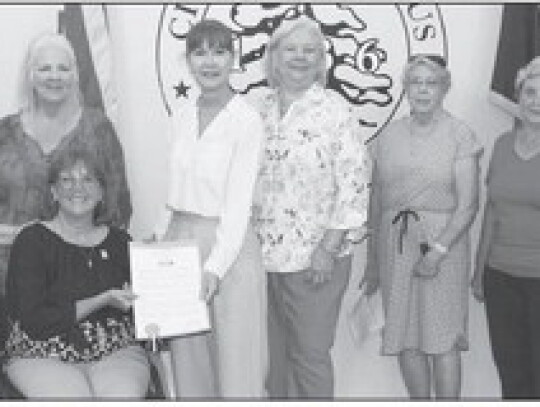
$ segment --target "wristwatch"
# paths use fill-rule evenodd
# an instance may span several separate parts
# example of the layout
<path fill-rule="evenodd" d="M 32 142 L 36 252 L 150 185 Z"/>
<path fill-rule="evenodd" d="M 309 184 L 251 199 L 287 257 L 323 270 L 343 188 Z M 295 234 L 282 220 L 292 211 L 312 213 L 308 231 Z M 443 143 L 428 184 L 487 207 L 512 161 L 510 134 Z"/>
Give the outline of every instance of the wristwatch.
<path fill-rule="evenodd" d="M 442 254 L 447 254 L 448 252 L 448 248 L 438 242 L 435 242 L 430 244 L 426 242 L 421 242 L 420 245 L 420 251 L 422 255 L 423 256 L 427 254 L 431 249 L 433 249 Z"/>
<path fill-rule="evenodd" d="M 448 252 L 448 247 L 445 246 L 438 242 L 435 242 L 431 244 L 431 247 L 437 251 L 442 254 L 447 254 Z"/>

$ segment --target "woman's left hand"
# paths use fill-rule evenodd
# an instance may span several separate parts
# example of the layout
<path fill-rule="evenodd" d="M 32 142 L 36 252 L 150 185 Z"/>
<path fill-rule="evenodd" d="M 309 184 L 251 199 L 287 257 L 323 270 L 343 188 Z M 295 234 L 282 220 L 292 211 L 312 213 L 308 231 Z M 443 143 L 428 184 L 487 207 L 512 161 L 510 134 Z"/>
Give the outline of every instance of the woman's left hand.
<path fill-rule="evenodd" d="M 206 302 L 206 303 L 210 303 L 214 296 L 217 292 L 219 288 L 219 277 L 215 274 L 207 271 L 203 271 L 201 278 L 201 286 L 200 299 Z"/>
<path fill-rule="evenodd" d="M 433 278 L 439 271 L 439 267 L 444 255 L 436 250 L 429 250 L 426 254 L 420 257 L 416 264 L 414 268 L 414 274 L 420 277 L 429 278 Z"/>

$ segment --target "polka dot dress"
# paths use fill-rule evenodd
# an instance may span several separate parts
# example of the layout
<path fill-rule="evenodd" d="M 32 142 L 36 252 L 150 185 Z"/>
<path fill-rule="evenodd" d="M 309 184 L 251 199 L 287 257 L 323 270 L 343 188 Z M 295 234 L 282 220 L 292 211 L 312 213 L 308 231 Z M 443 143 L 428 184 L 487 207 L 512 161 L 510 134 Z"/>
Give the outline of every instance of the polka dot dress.
<path fill-rule="evenodd" d="M 407 349 L 416 349 L 428 354 L 441 354 L 453 348 L 464 351 L 468 348 L 467 331 L 469 264 L 470 252 L 468 234 L 464 233 L 459 241 L 451 247 L 450 251 L 441 263 L 439 272 L 432 278 L 417 277 L 412 272 L 421 255 L 419 246 L 422 241 L 434 241 L 444 229 L 451 217 L 457 200 L 454 182 L 454 165 L 456 160 L 480 153 L 482 149 L 469 129 L 446 112 L 441 111 L 429 133 L 419 135 L 411 132 L 410 116 L 396 121 L 379 136 L 374 151 L 381 194 L 382 215 L 380 221 L 377 255 L 385 316 L 383 335 L 382 353 L 392 355 Z M 409 215 L 406 233 L 401 233 L 403 218 L 396 220 L 396 215 L 404 209 L 412 209 L 418 216 Z"/>

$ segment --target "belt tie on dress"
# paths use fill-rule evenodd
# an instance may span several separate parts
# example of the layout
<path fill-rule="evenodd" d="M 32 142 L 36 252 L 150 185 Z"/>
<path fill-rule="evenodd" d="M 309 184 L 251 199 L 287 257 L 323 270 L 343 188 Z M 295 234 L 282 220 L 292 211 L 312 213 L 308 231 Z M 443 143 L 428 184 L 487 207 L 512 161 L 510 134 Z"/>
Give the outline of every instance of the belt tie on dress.
<path fill-rule="evenodd" d="M 403 241 L 404 237 L 407 233 L 408 229 L 409 218 L 412 216 L 415 221 L 419 221 L 420 219 L 418 213 L 411 209 L 405 209 L 399 211 L 392 221 L 394 225 L 399 222 L 401 222 L 400 225 L 398 240 L 398 250 L 401 255 L 403 252 Z"/>

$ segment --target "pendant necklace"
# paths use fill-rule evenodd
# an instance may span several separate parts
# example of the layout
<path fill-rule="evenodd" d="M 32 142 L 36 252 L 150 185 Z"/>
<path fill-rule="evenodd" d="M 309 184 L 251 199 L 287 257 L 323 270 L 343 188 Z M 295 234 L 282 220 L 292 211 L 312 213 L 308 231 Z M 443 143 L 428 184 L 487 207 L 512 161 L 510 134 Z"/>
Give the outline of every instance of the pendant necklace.
<path fill-rule="evenodd" d="M 84 247 L 80 246 L 80 251 L 84 258 L 89 269 L 92 269 L 93 265 L 94 249 L 94 247 Z"/>
<path fill-rule="evenodd" d="M 67 225 L 63 219 L 58 218 L 60 229 L 65 233 L 63 234 L 72 238 L 67 240 L 75 244 L 79 252 L 84 259 L 85 263 L 90 270 L 93 266 L 93 262 L 95 247 L 92 245 L 87 245 L 90 243 L 87 234 L 92 233 L 92 228 L 82 231 L 75 228 Z"/>

